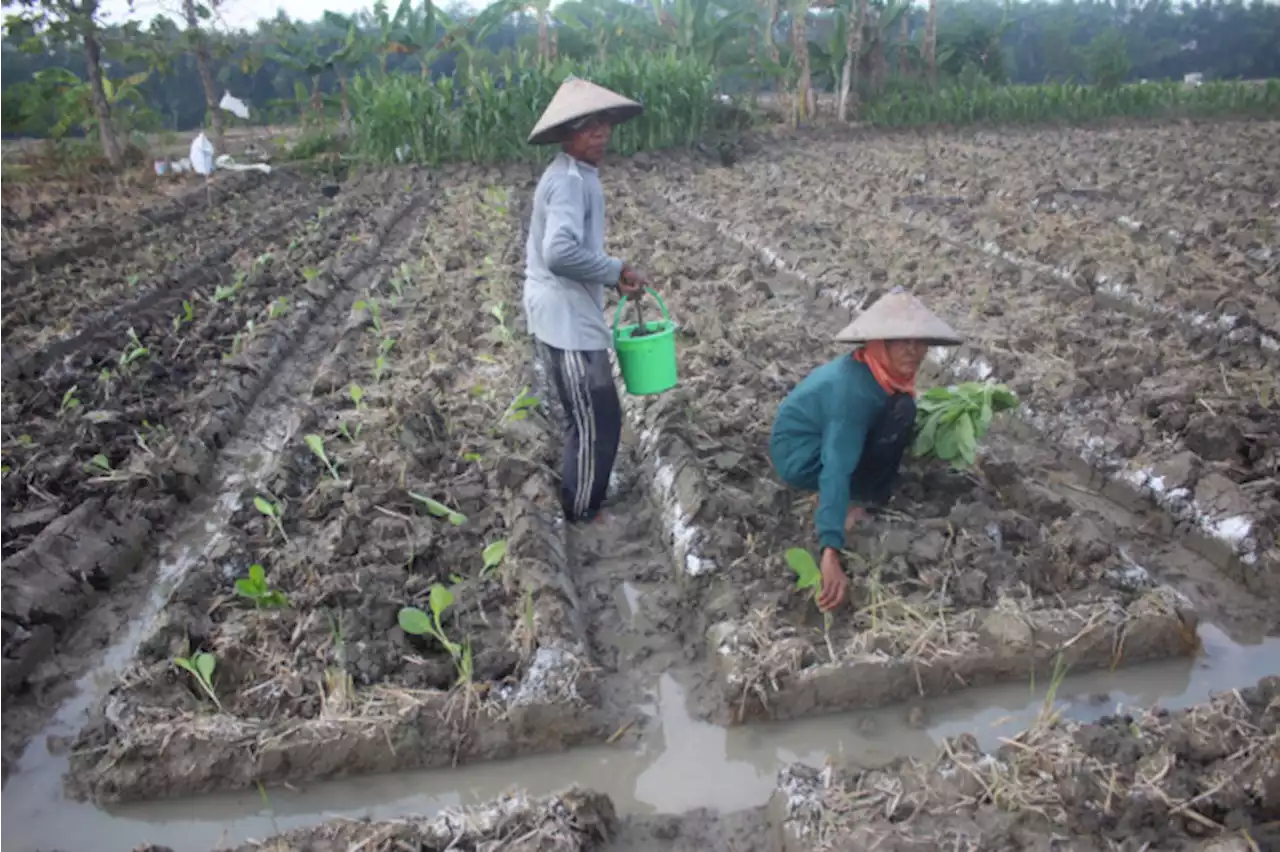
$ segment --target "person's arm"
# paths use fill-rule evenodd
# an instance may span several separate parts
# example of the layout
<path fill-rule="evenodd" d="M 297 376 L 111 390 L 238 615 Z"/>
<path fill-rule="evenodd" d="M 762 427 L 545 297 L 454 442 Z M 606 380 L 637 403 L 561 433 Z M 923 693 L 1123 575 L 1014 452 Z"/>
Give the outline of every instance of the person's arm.
<path fill-rule="evenodd" d="M 545 209 L 546 223 L 542 246 L 543 258 L 549 270 L 555 275 L 583 283 L 616 287 L 623 269 L 623 262 L 602 252 L 590 251 L 583 246 L 585 214 L 582 186 L 579 179 L 569 175 L 562 175 L 549 186 Z"/>
<path fill-rule="evenodd" d="M 846 415 L 828 423 L 824 433 L 821 454 L 821 471 L 819 479 L 819 505 L 816 515 L 816 525 L 821 549 L 832 548 L 838 551 L 845 546 L 845 521 L 850 497 L 851 479 L 861 457 L 867 431 L 866 425 L 858 415 Z"/>

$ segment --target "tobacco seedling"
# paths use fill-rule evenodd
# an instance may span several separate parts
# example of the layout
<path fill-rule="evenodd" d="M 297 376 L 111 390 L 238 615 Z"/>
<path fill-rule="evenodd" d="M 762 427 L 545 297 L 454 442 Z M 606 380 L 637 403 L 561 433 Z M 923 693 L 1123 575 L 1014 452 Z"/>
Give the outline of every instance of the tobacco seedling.
<path fill-rule="evenodd" d="M 935 387 L 923 394 L 918 401 L 916 421 L 917 433 L 913 448 L 914 455 L 918 457 L 934 456 L 958 469 L 974 464 L 978 442 L 985 434 L 995 413 L 1015 408 L 1018 404 L 1017 396 L 1005 386 L 992 383 L 967 382 L 953 387 Z"/>
<path fill-rule="evenodd" d="M 64 393 L 62 397 L 59 411 L 64 414 L 79 407 L 81 403 L 76 394 L 78 387 L 74 385 Z"/>
<path fill-rule="evenodd" d="M 370 315 L 375 332 L 380 337 L 384 337 L 381 313 L 380 307 L 376 301 L 372 299 L 362 299 L 356 301 L 352 308 L 356 310 L 367 310 Z"/>
<path fill-rule="evenodd" d="M 205 693 L 213 702 L 220 712 L 223 708 L 213 688 L 212 679 L 216 666 L 216 657 L 211 653 L 199 652 L 189 657 L 177 657 L 173 659 L 174 664 L 190 673 Z"/>
<path fill-rule="evenodd" d="M 326 453 L 323 438 L 317 434 L 312 433 L 304 436 L 304 441 L 311 450 L 326 466 L 330 474 L 335 481 L 341 481 L 335 465 L 329 458 Z"/>
<path fill-rule="evenodd" d="M 246 273 L 238 271 L 231 285 L 218 285 L 215 289 L 213 299 L 214 303 L 232 300 L 238 294 L 247 279 Z"/>
<path fill-rule="evenodd" d="M 445 518 L 454 526 L 459 526 L 467 521 L 467 517 L 444 504 L 429 497 L 413 492 L 409 492 L 410 497 L 422 503 L 432 516 Z"/>
<path fill-rule="evenodd" d="M 127 331 L 128 341 L 119 358 L 119 363 L 122 368 L 127 368 L 136 361 L 149 355 L 149 349 L 143 345 L 134 328 L 130 327 Z"/>
<path fill-rule="evenodd" d="M 807 550 L 800 548 L 790 548 L 785 553 L 785 558 L 789 566 L 797 576 L 796 589 L 800 591 L 809 591 L 816 606 L 821 589 L 822 581 L 821 572 L 813 557 Z M 830 629 L 832 622 L 832 614 L 828 611 L 822 611 L 824 636 L 831 659 L 835 661 L 835 654 L 830 638 Z"/>
<path fill-rule="evenodd" d="M 362 407 L 365 394 L 361 386 L 357 384 L 353 383 L 349 386 L 348 393 L 349 397 L 358 409 Z"/>
<path fill-rule="evenodd" d="M 259 495 L 254 498 L 254 506 L 262 515 L 266 516 L 280 534 L 283 540 L 287 543 L 288 539 L 282 524 L 282 507 L 279 503 L 271 501 Z"/>
<path fill-rule="evenodd" d="M 184 299 L 182 303 L 183 312 L 175 316 L 172 321 L 173 327 L 175 333 L 179 331 L 182 325 L 191 323 L 194 318 L 194 307 L 191 300 Z"/>
<path fill-rule="evenodd" d="M 380 383 L 383 378 L 386 374 L 388 370 L 387 358 L 381 354 L 376 357 L 374 367 L 374 376 L 375 382 Z"/>
<path fill-rule="evenodd" d="M 321 274 L 321 270 L 316 267 L 307 267 L 302 270 L 302 276 L 305 282 L 309 282 L 317 278 Z"/>
<path fill-rule="evenodd" d="M 86 464 L 86 469 L 91 472 L 101 473 L 107 475 L 114 475 L 115 471 L 108 458 L 105 454 L 95 454 Z"/>
<path fill-rule="evenodd" d="M 507 553 L 507 541 L 503 539 L 489 543 L 482 551 L 482 558 L 483 564 L 481 576 L 487 575 L 498 568 L 504 560 Z"/>
<path fill-rule="evenodd" d="M 281 608 L 288 605 L 288 598 L 282 591 L 271 589 L 268 585 L 264 568 L 260 563 L 254 563 L 249 568 L 247 578 L 238 578 L 234 584 L 234 589 L 237 595 L 253 601 L 255 608 Z"/>
<path fill-rule="evenodd" d="M 442 627 L 441 618 L 454 603 L 455 598 L 452 592 L 442 584 L 436 583 L 429 588 L 428 600 L 430 615 L 415 607 L 403 607 L 398 614 L 398 625 L 407 633 L 420 636 L 432 636 L 457 660 L 462 650 L 461 646 L 449 639 Z"/>
<path fill-rule="evenodd" d="M 540 399 L 530 393 L 530 388 L 526 385 L 521 389 L 507 408 L 502 417 L 502 422 L 524 420 L 528 415 L 529 411 L 537 407 Z"/>
<path fill-rule="evenodd" d="M 280 296 L 268 305 L 268 319 L 274 320 L 284 315 L 288 310 L 288 299 L 284 296 Z"/>

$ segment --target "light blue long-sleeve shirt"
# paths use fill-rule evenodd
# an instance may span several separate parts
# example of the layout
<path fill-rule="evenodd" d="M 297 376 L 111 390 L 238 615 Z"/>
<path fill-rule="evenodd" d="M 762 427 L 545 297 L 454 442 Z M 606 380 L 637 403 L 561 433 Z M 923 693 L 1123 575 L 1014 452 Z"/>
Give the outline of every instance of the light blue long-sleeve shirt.
<path fill-rule="evenodd" d="M 603 314 L 606 304 L 605 287 L 616 287 L 624 263 L 604 252 L 605 230 L 604 195 L 596 168 L 560 152 L 544 172 L 535 192 L 527 245 L 523 301 L 529 332 L 552 347 L 567 350 L 604 350 L 612 347 L 611 330 Z"/>

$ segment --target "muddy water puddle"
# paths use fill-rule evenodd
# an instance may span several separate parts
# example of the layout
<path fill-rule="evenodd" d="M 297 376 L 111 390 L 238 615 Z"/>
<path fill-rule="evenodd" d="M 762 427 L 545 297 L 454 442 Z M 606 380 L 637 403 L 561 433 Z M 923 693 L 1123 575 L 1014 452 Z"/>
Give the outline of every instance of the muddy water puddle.
<path fill-rule="evenodd" d="M 575 784 L 609 794 L 622 814 L 682 813 L 699 807 L 728 813 L 764 805 L 773 792 L 778 768 L 795 761 L 820 766 L 828 759 L 864 767 L 881 766 L 900 756 L 928 757 L 943 738 L 971 731 L 985 749 L 1028 725 L 1044 710 L 1047 682 L 971 690 L 922 705 L 726 729 L 693 718 L 686 710 L 686 692 L 675 676 L 665 673 L 640 711 L 651 718 L 645 734 L 631 748 L 585 748 L 554 755 L 464 766 L 450 771 L 426 771 L 329 782 L 304 789 L 221 795 L 105 809 L 61 800 L 59 788 L 62 759 L 27 755 L 5 793 L 4 849 L 9 850 L 83 850 L 124 849 L 148 842 L 170 846 L 177 852 L 196 852 L 315 824 L 336 817 L 387 819 L 407 814 L 432 815 L 445 808 L 482 803 L 516 786 L 538 796 Z M 1204 700 L 1210 693 L 1245 686 L 1278 669 L 1280 637 L 1249 645 L 1236 644 L 1213 625 L 1201 625 L 1202 653 L 1198 658 L 1127 669 L 1117 673 L 1097 672 L 1068 677 L 1056 690 L 1057 705 L 1065 718 L 1087 722 L 1122 708 L 1161 706 L 1174 710 Z"/>

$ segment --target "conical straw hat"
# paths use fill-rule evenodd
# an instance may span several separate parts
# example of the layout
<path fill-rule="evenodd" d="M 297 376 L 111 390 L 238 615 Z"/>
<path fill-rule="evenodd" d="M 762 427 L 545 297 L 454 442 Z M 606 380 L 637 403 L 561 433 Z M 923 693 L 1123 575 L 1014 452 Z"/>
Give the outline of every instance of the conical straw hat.
<path fill-rule="evenodd" d="M 962 343 L 962 337 L 944 321 L 931 312 L 919 299 L 898 287 L 881 297 L 836 335 L 835 341 L 842 343 L 863 343 L 873 340 L 893 340 L 914 339 L 921 340 L 932 346 L 953 346 Z"/>
<path fill-rule="evenodd" d="M 570 76 L 559 88 L 533 129 L 528 139 L 529 144 L 545 144 L 563 141 L 568 124 L 587 116 L 601 114 L 614 124 L 620 124 L 641 114 L 644 108 L 641 104 L 588 81 Z"/>

